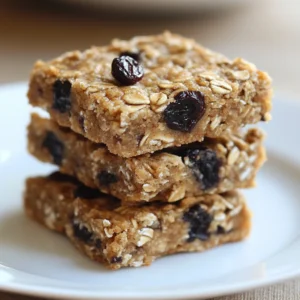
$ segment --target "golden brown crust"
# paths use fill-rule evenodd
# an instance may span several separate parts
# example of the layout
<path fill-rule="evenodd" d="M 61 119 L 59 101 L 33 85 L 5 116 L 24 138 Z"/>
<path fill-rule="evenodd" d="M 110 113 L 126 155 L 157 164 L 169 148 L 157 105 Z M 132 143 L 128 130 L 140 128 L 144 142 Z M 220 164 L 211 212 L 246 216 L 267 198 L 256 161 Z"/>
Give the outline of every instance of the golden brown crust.
<path fill-rule="evenodd" d="M 45 109 L 50 112 L 51 117 L 61 125 L 67 127 L 93 141 L 106 144 L 110 152 L 123 157 L 130 157 L 156 151 L 171 146 L 178 146 L 196 141 L 201 141 L 205 137 L 217 137 L 231 130 L 233 131 L 242 126 L 270 119 L 271 99 L 272 94 L 271 81 L 267 74 L 259 70 L 253 65 L 239 58 L 232 61 L 199 45 L 195 41 L 166 32 L 157 36 L 136 37 L 128 41 L 113 40 L 107 47 L 94 47 L 83 52 L 76 51 L 67 53 L 60 57 L 49 62 L 37 61 L 32 72 L 28 96 L 31 104 Z M 162 112 L 180 91 L 202 91 L 205 98 L 206 113 L 190 133 L 173 130 L 166 125 Z M 111 61 L 123 51 L 140 51 L 145 74 L 142 80 L 133 86 L 119 86 L 111 75 Z M 69 81 L 72 85 L 71 96 L 71 112 L 61 113 L 53 108 L 53 84 L 57 79 Z"/>
<path fill-rule="evenodd" d="M 49 228 L 66 234 L 75 245 L 79 249 L 93 260 L 101 262 L 113 270 L 123 267 L 137 267 L 149 264 L 158 257 L 180 252 L 203 251 L 221 244 L 240 240 L 246 237 L 250 230 L 250 214 L 242 196 L 237 192 L 229 192 L 222 195 L 208 195 L 200 197 L 190 197 L 176 203 L 168 204 L 154 203 L 147 205 L 127 207 L 121 206 L 119 201 L 106 195 L 101 195 L 93 199 L 75 198 L 79 184 L 72 179 L 63 180 L 54 177 L 44 177 L 29 178 L 26 182 L 26 189 L 24 197 L 25 209 L 28 216 Z M 194 229 L 195 221 L 198 229 L 205 226 L 205 230 L 200 232 Z"/>
<path fill-rule="evenodd" d="M 75 176 L 86 185 L 92 188 L 98 188 L 103 192 L 111 194 L 125 202 L 149 201 L 158 200 L 168 202 L 174 202 L 188 196 L 207 194 L 221 193 L 238 188 L 248 188 L 254 186 L 256 173 L 265 160 L 264 149 L 262 145 L 263 135 L 258 129 L 250 129 L 246 134 L 233 134 L 216 139 L 207 139 L 198 145 L 197 149 L 206 148 L 212 150 L 222 163 L 219 172 L 219 182 L 212 188 L 204 189 L 201 183 L 194 174 L 193 167 L 189 165 L 189 161 L 178 154 L 169 154 L 170 149 L 166 149 L 158 153 L 148 154 L 133 158 L 123 158 L 112 154 L 108 151 L 106 146 L 93 143 L 70 130 L 60 127 L 54 122 L 48 119 L 44 119 L 34 114 L 30 123 L 28 133 L 28 146 L 29 152 L 41 161 L 53 163 L 53 157 L 49 151 L 44 145 L 45 138 L 49 132 L 53 133 L 58 140 L 63 144 L 64 150 L 60 171 L 67 174 Z M 100 172 L 108 172 L 115 175 L 118 180 L 109 184 L 101 184 L 99 178 Z"/>

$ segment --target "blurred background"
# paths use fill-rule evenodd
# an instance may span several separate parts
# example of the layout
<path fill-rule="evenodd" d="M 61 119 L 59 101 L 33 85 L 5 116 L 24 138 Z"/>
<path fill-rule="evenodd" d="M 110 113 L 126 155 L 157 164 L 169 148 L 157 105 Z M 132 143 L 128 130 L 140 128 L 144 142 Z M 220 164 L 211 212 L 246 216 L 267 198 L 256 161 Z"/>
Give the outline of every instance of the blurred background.
<path fill-rule="evenodd" d="M 155 34 L 167 29 L 195 39 L 203 45 L 223 53 L 232 58 L 240 56 L 256 64 L 260 68 L 268 71 L 273 78 L 276 91 L 292 97 L 300 97 L 300 83 L 299 79 L 300 61 L 300 0 L 294 0 L 34 0 L 0 0 L 0 83 L 4 83 L 27 80 L 29 72 L 35 60 L 40 59 L 46 60 L 54 57 L 67 50 L 84 49 L 92 45 L 103 45 L 115 37 L 126 39 L 134 35 Z"/>

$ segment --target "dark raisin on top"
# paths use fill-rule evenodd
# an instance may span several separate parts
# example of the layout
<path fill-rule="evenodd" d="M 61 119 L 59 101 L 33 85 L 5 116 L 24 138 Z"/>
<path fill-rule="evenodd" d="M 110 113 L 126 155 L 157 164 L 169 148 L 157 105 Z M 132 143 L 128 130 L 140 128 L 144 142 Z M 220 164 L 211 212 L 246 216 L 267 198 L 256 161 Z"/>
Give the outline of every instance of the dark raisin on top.
<path fill-rule="evenodd" d="M 51 155 L 53 159 L 53 162 L 57 165 L 61 165 L 63 157 L 64 151 L 64 145 L 53 132 L 49 131 L 48 131 L 42 143 L 42 147 L 46 148 L 49 152 Z"/>
<path fill-rule="evenodd" d="M 102 194 L 99 190 L 90 188 L 82 184 L 80 184 L 74 192 L 74 197 L 77 198 L 90 199 L 94 199 L 99 198 Z"/>
<path fill-rule="evenodd" d="M 189 208 L 189 210 L 184 213 L 183 218 L 184 221 L 189 222 L 190 226 L 189 232 L 189 236 L 187 240 L 188 242 L 192 242 L 196 239 L 199 239 L 204 241 L 208 239 L 209 235 L 208 230 L 212 220 L 212 216 L 205 211 L 199 204 L 197 204 Z"/>
<path fill-rule="evenodd" d="M 70 99 L 71 91 L 71 83 L 67 80 L 63 81 L 59 80 L 56 80 L 53 85 L 53 104 L 52 108 L 59 111 L 59 112 L 64 113 L 69 112 L 71 108 L 71 97 Z"/>
<path fill-rule="evenodd" d="M 129 56 L 120 56 L 122 57 L 115 58 L 112 62 L 112 76 L 122 85 L 132 85 L 136 83 L 142 79 L 144 74 L 144 71 L 142 66 L 136 60 Z"/>
<path fill-rule="evenodd" d="M 105 186 L 109 185 L 118 181 L 118 177 L 114 174 L 107 171 L 101 171 L 98 175 L 98 180 L 100 184 Z"/>
<path fill-rule="evenodd" d="M 179 93 L 175 97 L 175 101 L 170 103 L 166 108 L 163 113 L 165 122 L 170 129 L 177 130 L 183 132 L 191 132 L 194 127 L 196 126 L 197 122 L 201 119 L 205 112 L 205 103 L 203 94 L 199 91 L 184 91 Z"/>
<path fill-rule="evenodd" d="M 92 241 L 92 239 L 93 233 L 88 230 L 87 227 L 83 226 L 80 226 L 80 224 L 73 222 L 73 233 L 75 237 L 84 242 L 88 243 Z"/>
<path fill-rule="evenodd" d="M 125 52 L 121 52 L 119 56 L 121 57 L 124 56 L 128 56 L 132 58 L 138 62 L 140 62 L 141 56 L 140 58 L 140 53 L 136 52 L 124 51 Z"/>
<path fill-rule="evenodd" d="M 111 262 L 112 263 L 121 263 L 122 261 L 122 257 L 118 257 L 114 256 L 116 257 L 112 257 Z"/>
<path fill-rule="evenodd" d="M 185 158 L 183 159 L 189 167 L 191 167 L 196 178 L 201 184 L 203 191 L 214 187 L 218 184 L 220 180 L 219 175 L 219 171 L 222 164 L 221 158 L 220 160 L 214 151 L 210 149 L 192 149 L 186 151 L 186 157 L 188 158 L 187 163 Z"/>

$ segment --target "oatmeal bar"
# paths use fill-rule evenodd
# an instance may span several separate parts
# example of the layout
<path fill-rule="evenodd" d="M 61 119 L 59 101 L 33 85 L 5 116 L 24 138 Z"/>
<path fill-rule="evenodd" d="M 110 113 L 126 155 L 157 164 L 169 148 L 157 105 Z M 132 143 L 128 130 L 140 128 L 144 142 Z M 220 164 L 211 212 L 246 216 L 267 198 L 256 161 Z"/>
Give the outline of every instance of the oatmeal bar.
<path fill-rule="evenodd" d="M 222 195 L 210 195 L 186 198 L 180 202 L 169 204 L 155 203 L 130 207 L 120 206 L 120 201 L 110 196 L 102 194 L 97 190 L 88 188 L 79 183 L 72 177 L 59 173 L 55 173 L 47 177 L 27 178 L 25 197 L 25 209 L 28 216 L 49 228 L 66 234 L 76 247 L 92 259 L 102 263 L 112 269 L 118 269 L 122 267 L 137 267 L 151 264 L 156 258 L 174 253 L 202 251 L 229 242 L 241 240 L 249 234 L 250 228 L 250 214 L 242 196 L 237 192 L 229 192 Z"/>
<path fill-rule="evenodd" d="M 255 175 L 265 159 L 265 152 L 262 144 L 263 134 L 257 129 L 251 129 L 243 135 L 236 134 L 211 140 L 207 138 L 202 143 L 194 143 L 177 148 L 167 149 L 151 154 L 145 154 L 141 156 L 132 158 L 123 158 L 110 153 L 104 144 L 96 144 L 66 128 L 60 127 L 53 121 L 41 118 L 34 113 L 28 131 L 28 151 L 41 161 L 57 164 L 62 172 L 76 177 L 87 186 L 99 189 L 103 192 L 111 194 L 125 202 L 161 200 L 171 202 L 177 201 L 185 197 L 204 194 L 220 193 L 238 188 L 245 188 L 252 187 L 255 183 Z"/>
<path fill-rule="evenodd" d="M 206 137 L 214 138 L 246 125 L 269 120 L 270 116 L 272 88 L 269 76 L 241 58 L 230 60 L 223 56 L 202 47 L 193 40 L 166 32 L 160 35 L 135 37 L 128 41 L 113 40 L 110 45 L 103 47 L 93 47 L 83 52 L 76 51 L 67 53 L 49 62 L 38 61 L 32 71 L 28 96 L 31 104 L 43 108 L 49 112 L 52 118 L 62 126 L 67 127 L 93 141 L 105 144 L 110 152 L 123 157 L 130 157 L 153 152 L 164 148 L 201 141 Z"/>

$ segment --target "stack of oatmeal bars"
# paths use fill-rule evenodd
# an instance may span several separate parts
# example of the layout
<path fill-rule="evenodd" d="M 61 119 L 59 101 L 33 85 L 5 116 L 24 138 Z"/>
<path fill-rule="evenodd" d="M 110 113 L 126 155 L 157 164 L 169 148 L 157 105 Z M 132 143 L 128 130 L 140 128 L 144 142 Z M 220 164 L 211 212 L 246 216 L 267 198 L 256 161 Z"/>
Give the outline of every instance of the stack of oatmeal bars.
<path fill-rule="evenodd" d="M 251 221 L 249 211 L 242 195 L 237 189 L 254 187 L 257 172 L 265 160 L 262 132 L 256 128 L 240 130 L 246 125 L 269 120 L 272 94 L 271 81 L 267 74 L 259 70 L 253 65 L 239 58 L 232 61 L 221 55 L 204 48 L 192 40 L 166 32 L 160 35 L 135 37 L 128 41 L 113 40 L 110 45 L 103 47 L 93 47 L 83 52 L 77 51 L 67 53 L 49 62 L 37 61 L 32 72 L 28 95 L 30 103 L 49 112 L 50 120 L 33 113 L 28 130 L 28 148 L 30 153 L 42 162 L 54 163 L 60 170 L 46 177 L 28 178 L 26 182 L 25 209 L 28 216 L 51 229 L 65 234 L 81 252 L 113 269 L 148 265 L 158 257 L 179 252 L 202 251 L 228 242 L 239 241 L 249 234 Z"/>

